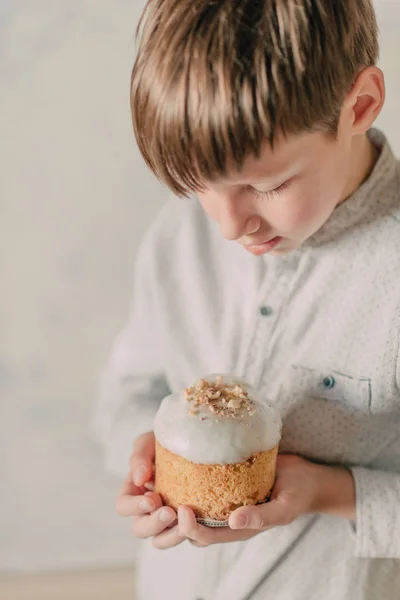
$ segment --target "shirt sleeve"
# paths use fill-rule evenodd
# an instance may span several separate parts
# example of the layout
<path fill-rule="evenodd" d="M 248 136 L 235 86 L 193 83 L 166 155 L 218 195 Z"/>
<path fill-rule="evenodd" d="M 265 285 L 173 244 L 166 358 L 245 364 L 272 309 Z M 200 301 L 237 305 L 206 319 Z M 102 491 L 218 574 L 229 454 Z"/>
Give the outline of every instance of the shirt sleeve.
<path fill-rule="evenodd" d="M 398 357 L 396 368 L 396 381 L 398 393 L 398 410 L 393 414 L 394 424 L 392 439 L 387 439 L 387 443 L 385 448 L 378 457 L 379 463 L 374 464 L 373 468 L 355 467 L 351 469 L 355 482 L 356 496 L 356 547 L 355 552 L 357 557 L 368 558 L 389 558 L 400 559 L 400 356 L 397 352 Z M 382 431 L 384 437 L 386 432 Z"/>
<path fill-rule="evenodd" d="M 356 494 L 356 544 L 355 553 L 358 558 L 393 558 L 400 559 L 400 473 L 387 472 L 359 467 L 351 468 L 355 482 Z"/>
<path fill-rule="evenodd" d="M 135 269 L 133 297 L 129 319 L 126 326 L 117 338 L 112 348 L 106 369 L 101 379 L 99 399 L 91 425 L 94 435 L 103 444 L 105 451 L 105 465 L 107 470 L 121 477 L 126 475 L 134 441 L 140 434 L 153 429 L 153 421 L 161 400 L 169 391 L 163 368 L 163 345 L 159 322 L 161 309 L 158 305 L 156 295 L 156 278 L 152 248 L 154 241 L 150 232 L 138 252 Z"/>

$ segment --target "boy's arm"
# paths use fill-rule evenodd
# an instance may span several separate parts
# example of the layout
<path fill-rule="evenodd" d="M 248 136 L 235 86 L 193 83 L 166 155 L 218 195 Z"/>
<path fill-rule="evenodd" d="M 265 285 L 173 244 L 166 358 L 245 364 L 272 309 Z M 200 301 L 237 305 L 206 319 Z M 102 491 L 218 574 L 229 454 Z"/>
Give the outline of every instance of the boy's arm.
<path fill-rule="evenodd" d="M 355 467 L 351 469 L 355 481 L 356 497 L 356 546 L 355 553 L 357 557 L 368 558 L 393 558 L 400 559 L 400 473 L 388 472 L 359 467 Z M 397 440 L 397 451 L 400 457 L 400 440 Z"/>
<path fill-rule="evenodd" d="M 400 559 L 400 406 L 398 412 L 393 414 L 393 419 L 397 420 L 398 426 L 397 432 L 392 439 L 387 439 L 387 445 L 384 450 L 379 456 L 379 469 L 356 467 L 351 468 L 355 484 L 356 498 L 356 553 L 357 557 L 380 558 L 395 558 Z M 400 405 L 400 358 L 397 365 L 397 386 L 399 391 L 398 400 Z M 382 437 L 388 436 L 388 432 L 382 431 Z"/>
<path fill-rule="evenodd" d="M 139 251 L 136 263 L 134 277 L 134 294 L 128 324 L 117 338 L 113 346 L 107 367 L 101 381 L 100 396 L 92 423 L 92 429 L 95 435 L 104 445 L 106 469 L 125 478 L 134 441 L 140 434 L 153 429 L 153 421 L 161 399 L 169 393 L 163 370 L 163 347 L 161 329 L 159 325 L 160 308 L 156 301 L 155 287 L 156 279 L 154 256 L 151 246 L 155 244 L 150 231 Z"/>

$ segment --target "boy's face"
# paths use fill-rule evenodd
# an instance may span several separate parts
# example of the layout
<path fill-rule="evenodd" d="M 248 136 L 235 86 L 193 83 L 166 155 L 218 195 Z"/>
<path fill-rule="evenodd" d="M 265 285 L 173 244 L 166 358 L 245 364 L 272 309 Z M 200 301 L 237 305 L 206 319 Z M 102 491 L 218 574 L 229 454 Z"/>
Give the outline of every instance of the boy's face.
<path fill-rule="evenodd" d="M 237 241 L 253 254 L 258 256 L 270 252 L 277 254 L 286 254 L 297 248 L 326 222 L 337 205 L 351 193 L 352 153 L 352 135 L 340 128 L 337 139 L 324 133 L 309 133 L 278 139 L 273 151 L 267 144 L 259 159 L 248 157 L 241 172 L 231 170 L 228 177 L 209 184 L 206 190 L 198 194 L 202 206 L 211 218 L 217 221 L 224 239 Z"/>

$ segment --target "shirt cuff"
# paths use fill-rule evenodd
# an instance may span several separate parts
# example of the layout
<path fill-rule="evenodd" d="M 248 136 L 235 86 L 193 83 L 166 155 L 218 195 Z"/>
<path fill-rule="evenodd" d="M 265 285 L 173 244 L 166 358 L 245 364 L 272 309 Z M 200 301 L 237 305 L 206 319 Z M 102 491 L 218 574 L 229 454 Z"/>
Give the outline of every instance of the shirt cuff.
<path fill-rule="evenodd" d="M 353 467 L 351 471 L 354 477 L 356 494 L 356 539 L 355 556 L 362 558 L 400 558 L 400 475 L 398 474 L 358 467 Z"/>

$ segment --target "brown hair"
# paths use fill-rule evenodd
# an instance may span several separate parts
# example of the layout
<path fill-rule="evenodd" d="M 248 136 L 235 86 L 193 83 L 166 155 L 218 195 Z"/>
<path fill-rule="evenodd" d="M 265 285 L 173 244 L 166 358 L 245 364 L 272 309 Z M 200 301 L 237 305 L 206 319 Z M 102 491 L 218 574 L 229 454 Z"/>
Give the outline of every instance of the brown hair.
<path fill-rule="evenodd" d="M 131 81 L 131 108 L 134 129 L 139 148 L 149 168 L 180 197 L 205 188 L 205 183 L 225 174 L 231 161 L 239 171 L 249 153 L 258 157 L 266 140 L 273 146 L 276 135 L 318 130 L 336 134 L 342 104 L 360 69 L 376 64 L 379 51 L 376 17 L 371 0 L 148 0 L 137 30 L 138 50 Z"/>

